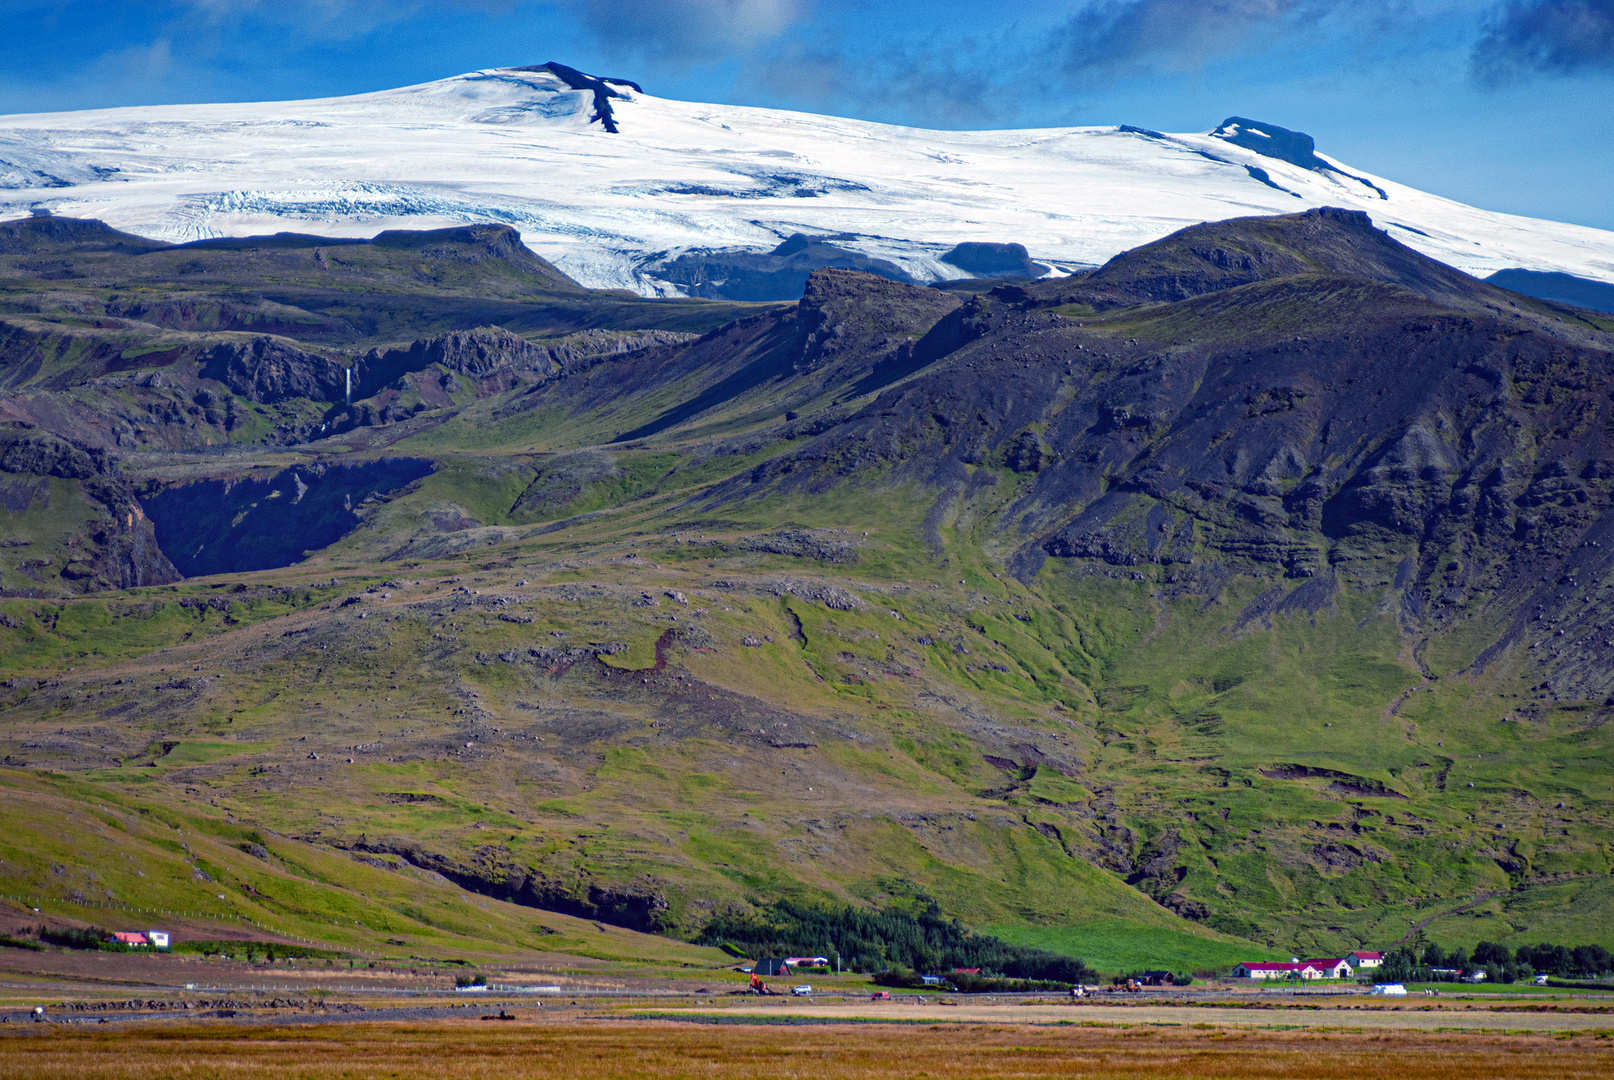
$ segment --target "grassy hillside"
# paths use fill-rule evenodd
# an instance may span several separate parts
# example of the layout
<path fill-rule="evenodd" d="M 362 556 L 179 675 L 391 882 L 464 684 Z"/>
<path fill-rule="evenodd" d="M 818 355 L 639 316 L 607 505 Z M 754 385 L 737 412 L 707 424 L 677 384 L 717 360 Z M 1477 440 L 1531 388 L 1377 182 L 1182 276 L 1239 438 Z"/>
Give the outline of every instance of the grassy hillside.
<path fill-rule="evenodd" d="M 92 902 L 197 911 L 356 949 L 397 939 L 444 956 L 527 949 L 702 965 L 721 954 L 689 945 L 714 918 L 777 901 L 940 911 L 1010 941 L 1067 951 L 1105 970 L 1224 968 L 1239 959 L 1386 947 L 1416 931 L 1446 945 L 1547 940 L 1610 944 L 1608 598 L 1614 435 L 1603 396 L 1614 353 L 1598 326 L 1420 260 L 1354 219 L 1311 214 L 1247 230 L 1225 223 L 1082 277 L 970 296 L 826 270 L 788 310 L 659 306 L 575 291 L 512 251 L 489 280 L 523 303 L 571 303 L 608 336 L 495 333 L 435 337 L 378 361 L 332 331 L 226 351 L 228 362 L 177 355 L 139 401 L 201 401 L 124 444 L 107 412 L 73 426 L 72 394 L 107 393 L 107 356 L 25 374 L 43 346 L 19 337 L 5 383 L 31 419 L 0 447 L 12 545 L 0 551 L 0 798 L 28 828 L 0 844 L 0 890 L 65 916 Z M 481 295 L 463 269 L 414 275 L 369 249 L 352 260 L 354 310 L 394 293 L 458 304 Z M 155 537 L 169 577 L 68 576 L 94 530 L 103 568 Z M 312 252 L 295 248 L 215 264 L 287 290 L 308 287 Z M 346 365 L 404 373 L 365 403 L 329 399 Z M 197 444 L 201 431 L 232 432 L 226 391 L 241 414 L 282 417 L 226 450 Z M 1228 277 L 1235 248 L 1271 272 Z M 72 501 L 97 476 L 99 503 Z"/>

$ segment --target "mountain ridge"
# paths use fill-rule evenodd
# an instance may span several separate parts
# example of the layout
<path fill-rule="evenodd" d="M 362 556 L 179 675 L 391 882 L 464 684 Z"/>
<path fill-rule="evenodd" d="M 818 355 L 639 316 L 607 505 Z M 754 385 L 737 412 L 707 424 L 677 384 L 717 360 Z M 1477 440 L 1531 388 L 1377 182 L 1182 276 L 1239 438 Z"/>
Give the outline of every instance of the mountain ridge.
<path fill-rule="evenodd" d="M 164 812 L 269 852 L 296 889 L 259 874 L 259 856 L 210 856 L 208 883 L 183 875 L 161 887 L 317 930 L 346 900 L 295 868 L 311 848 L 396 876 L 424 866 L 477 896 L 690 938 L 784 899 L 834 908 L 925 910 L 1080 945 L 1116 928 L 1218 967 L 1257 950 L 1324 952 L 1389 943 L 1421 918 L 1442 943 L 1607 938 L 1610 582 L 1614 582 L 1614 320 L 1498 288 L 1434 263 L 1347 208 L 1199 224 L 1076 276 L 939 289 L 833 267 L 814 271 L 795 305 L 645 300 L 571 287 L 457 241 L 333 247 L 196 248 L 141 255 L 75 249 L 0 255 L 1 376 L 7 445 L 61 444 L 52 460 L 114 463 L 163 550 L 198 576 L 157 584 L 76 578 L 96 510 L 33 449 L 0 458 L 12 545 L 0 548 L 0 798 L 21 804 L 45 782 Z M 156 884 L 57 849 L 0 851 L 12 893 L 147 895 Z M 210 329 L 218 295 L 261 294 L 277 335 Z M 430 939 L 467 927 L 389 898 L 371 916 Z M 240 354 L 240 386 L 208 375 L 214 349 L 260 339 L 301 355 Z M 338 273 L 372 291 L 364 303 L 290 305 Z M 138 283 L 144 309 L 191 313 L 172 328 L 110 313 Z M 102 848 L 63 818 L 62 845 Z M 498 288 L 502 321 L 478 321 Z"/>

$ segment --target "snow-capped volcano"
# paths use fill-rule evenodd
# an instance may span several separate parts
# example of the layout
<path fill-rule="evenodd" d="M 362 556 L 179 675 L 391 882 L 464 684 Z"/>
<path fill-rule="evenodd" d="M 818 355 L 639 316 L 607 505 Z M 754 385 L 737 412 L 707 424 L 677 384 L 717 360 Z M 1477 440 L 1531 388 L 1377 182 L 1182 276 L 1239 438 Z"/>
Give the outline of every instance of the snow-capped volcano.
<path fill-rule="evenodd" d="M 897 265 L 919 281 L 964 276 L 941 256 L 962 242 L 1019 243 L 1039 262 L 1062 270 L 1101 263 L 1116 253 L 1197 222 L 1331 205 L 1365 210 L 1400 241 L 1474 274 L 1516 266 L 1614 282 L 1614 232 L 1485 211 L 1403 186 L 1320 155 L 1305 135 L 1235 116 L 1208 134 L 1164 134 L 1130 126 L 989 131 L 925 130 L 779 110 L 693 103 L 653 97 L 634 84 L 550 64 L 530 68 L 490 69 L 405 88 L 340 98 L 273 103 L 165 106 L 0 117 L 0 218 L 37 210 L 102 219 L 120 229 L 172 241 L 286 231 L 344 236 L 487 221 L 513 224 L 531 247 L 587 286 L 631 288 L 650 295 L 677 291 L 656 268 L 681 254 L 725 249 L 770 250 L 795 233 L 807 234 Z"/>

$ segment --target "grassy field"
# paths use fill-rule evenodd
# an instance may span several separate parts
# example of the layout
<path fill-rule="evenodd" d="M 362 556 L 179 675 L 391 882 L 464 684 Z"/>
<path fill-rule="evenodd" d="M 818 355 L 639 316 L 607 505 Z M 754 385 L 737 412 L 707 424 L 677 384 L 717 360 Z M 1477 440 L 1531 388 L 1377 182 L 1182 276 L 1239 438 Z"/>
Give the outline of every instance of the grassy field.
<path fill-rule="evenodd" d="M 1013 943 L 1038 947 L 1082 958 L 1100 971 L 1117 972 L 1152 969 L 1186 973 L 1210 970 L 1225 970 L 1243 960 L 1285 960 L 1289 957 L 1262 946 L 1203 931 L 1193 933 L 1168 927 L 1151 926 L 1120 919 L 1105 919 L 1063 927 L 1031 927 L 1003 924 L 986 927 L 986 931 Z"/>
<path fill-rule="evenodd" d="M 1162 1077 L 1352 1080 L 1366 1074 L 1382 1080 L 1461 1080 L 1504 1076 L 1517 1080 L 1575 1080 L 1606 1077 L 1614 1055 L 1607 1036 L 1577 1036 L 1337 1031 L 1262 1031 L 1146 1026 L 1038 1028 L 1006 1023 L 919 1026 L 721 1026 L 669 1023 L 489 1024 L 468 1022 L 243 1028 L 153 1025 L 107 1031 L 25 1029 L 0 1034 L 0 1076 L 10 1080 L 154 1080 L 172 1077 L 230 1077 L 242 1080 L 340 1077 L 366 1080 L 556 1077 L 566 1080 L 660 1080 L 671 1077 L 741 1080 L 780 1075 L 828 1080 L 983 1080 L 1037 1077 L 1083 1078 Z"/>

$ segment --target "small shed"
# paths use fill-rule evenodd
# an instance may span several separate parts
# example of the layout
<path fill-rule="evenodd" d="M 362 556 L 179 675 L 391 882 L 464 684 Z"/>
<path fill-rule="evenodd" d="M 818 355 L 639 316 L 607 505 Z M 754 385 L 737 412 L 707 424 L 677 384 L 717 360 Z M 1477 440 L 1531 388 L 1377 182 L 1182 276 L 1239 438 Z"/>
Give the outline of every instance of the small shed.
<path fill-rule="evenodd" d="M 754 974 L 765 977 L 779 977 L 789 974 L 789 967 L 785 959 L 777 958 L 758 959 L 753 966 Z"/>

